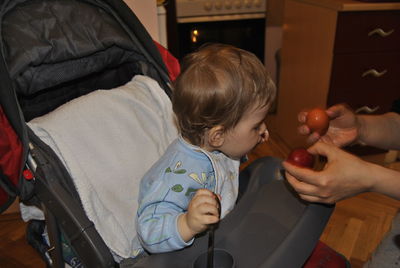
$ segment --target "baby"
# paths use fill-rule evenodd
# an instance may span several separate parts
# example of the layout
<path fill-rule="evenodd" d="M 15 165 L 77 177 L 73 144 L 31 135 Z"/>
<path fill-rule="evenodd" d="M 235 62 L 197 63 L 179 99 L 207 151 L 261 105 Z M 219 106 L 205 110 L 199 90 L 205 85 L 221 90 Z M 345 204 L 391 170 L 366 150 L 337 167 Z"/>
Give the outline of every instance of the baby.
<path fill-rule="evenodd" d="M 135 255 L 145 252 L 156 253 L 178 250 L 192 244 L 196 235 L 205 231 L 209 225 L 217 222 L 233 209 L 238 195 L 238 178 L 240 159 L 260 143 L 265 141 L 268 137 L 265 121 L 270 105 L 275 96 L 276 89 L 265 68 L 254 54 L 228 45 L 213 44 L 203 47 L 198 51 L 188 55 L 183 60 L 182 71 L 175 82 L 172 103 L 180 136 L 169 146 L 164 154 L 145 175 L 140 183 L 139 204 L 136 221 L 138 237 L 140 244 Z M 220 202 L 215 198 L 216 194 Z"/>

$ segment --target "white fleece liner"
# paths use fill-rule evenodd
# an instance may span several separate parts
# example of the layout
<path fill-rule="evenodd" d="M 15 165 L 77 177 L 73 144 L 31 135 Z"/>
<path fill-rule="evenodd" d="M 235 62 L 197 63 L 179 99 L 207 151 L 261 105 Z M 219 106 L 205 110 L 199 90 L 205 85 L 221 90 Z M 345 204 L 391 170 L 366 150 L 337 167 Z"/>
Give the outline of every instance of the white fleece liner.
<path fill-rule="evenodd" d="M 160 87 L 157 82 L 148 77 L 138 75 L 125 85 L 111 90 L 98 90 L 69 102 L 50 113 L 31 121 L 29 125 L 36 134 L 55 151 L 71 175 L 81 199 L 85 212 L 110 249 L 119 256 L 126 258 L 132 256 L 132 241 L 136 235 L 135 224 L 139 183 L 142 176 L 163 153 L 167 147 L 177 136 L 176 128 L 173 122 L 172 109 L 170 99 Z"/>

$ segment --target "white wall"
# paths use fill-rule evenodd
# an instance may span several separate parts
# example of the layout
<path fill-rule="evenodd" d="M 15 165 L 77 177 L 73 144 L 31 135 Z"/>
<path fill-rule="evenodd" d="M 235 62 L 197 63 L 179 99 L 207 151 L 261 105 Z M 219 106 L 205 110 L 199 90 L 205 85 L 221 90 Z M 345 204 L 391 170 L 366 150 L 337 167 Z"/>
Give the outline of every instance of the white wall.
<path fill-rule="evenodd" d="M 131 8 L 149 33 L 153 39 L 159 42 L 158 20 L 157 15 L 157 0 L 124 0 L 127 5 Z"/>

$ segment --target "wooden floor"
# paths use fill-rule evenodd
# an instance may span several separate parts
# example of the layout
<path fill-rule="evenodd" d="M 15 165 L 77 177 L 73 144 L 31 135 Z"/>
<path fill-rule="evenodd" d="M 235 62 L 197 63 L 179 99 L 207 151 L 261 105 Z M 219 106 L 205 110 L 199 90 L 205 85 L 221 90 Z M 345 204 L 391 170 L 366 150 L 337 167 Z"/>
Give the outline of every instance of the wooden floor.
<path fill-rule="evenodd" d="M 22 221 L 19 214 L 5 214 L 0 216 L 0 268 L 20 268 L 25 267 L 38 268 L 42 268 L 46 267 L 45 263 L 41 259 L 35 250 L 26 242 L 25 233 L 26 223 Z"/>
<path fill-rule="evenodd" d="M 338 203 L 332 216 L 324 232 L 321 237 L 321 240 L 337 251 L 341 253 L 349 259 L 353 268 L 359 268 L 368 260 L 374 250 L 390 227 L 393 218 L 397 213 L 400 207 L 400 201 L 394 200 L 377 194 L 367 193 Z M 27 243 L 25 239 L 25 231 L 26 225 L 20 218 L 18 214 L 5 214 L 0 216 L 0 268 L 18 268 L 25 267 L 40 268 L 45 267 L 44 263 L 36 253 Z M 272 133 L 271 138 L 268 142 L 257 147 L 255 151 L 249 157 L 250 162 L 255 159 L 264 156 L 274 156 L 283 159 L 288 155 L 289 149 L 280 139 L 278 136 Z M 392 165 L 395 169 L 400 169 L 397 163 Z"/>

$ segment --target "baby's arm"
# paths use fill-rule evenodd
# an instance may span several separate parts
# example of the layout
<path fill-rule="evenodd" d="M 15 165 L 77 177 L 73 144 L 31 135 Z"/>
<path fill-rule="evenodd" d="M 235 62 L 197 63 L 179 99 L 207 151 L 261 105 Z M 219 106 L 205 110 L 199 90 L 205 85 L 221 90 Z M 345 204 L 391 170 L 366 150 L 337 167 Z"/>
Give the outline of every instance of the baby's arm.
<path fill-rule="evenodd" d="M 173 251 L 183 248 L 191 244 L 192 240 L 187 242 L 182 239 L 177 227 L 178 223 L 177 223 L 179 215 L 184 214 L 184 209 L 173 203 L 168 202 L 164 202 L 160 200 L 160 202 L 155 201 L 147 205 L 138 211 L 137 224 L 137 233 L 143 247 L 148 251 L 152 253 L 157 253 Z"/>
<path fill-rule="evenodd" d="M 146 201 L 142 202 L 138 210 L 137 221 L 137 233 L 143 247 L 149 252 L 154 253 L 168 252 L 180 249 L 190 245 L 193 241 L 193 237 L 207 229 L 208 224 L 214 223 L 219 220 L 218 204 L 213 193 L 205 189 L 199 189 L 191 201 L 183 194 L 179 194 L 169 191 L 169 187 L 163 190 L 158 189 L 153 192 Z M 154 194 L 161 192 L 165 194 Z M 158 195 L 163 198 L 157 198 Z"/>

